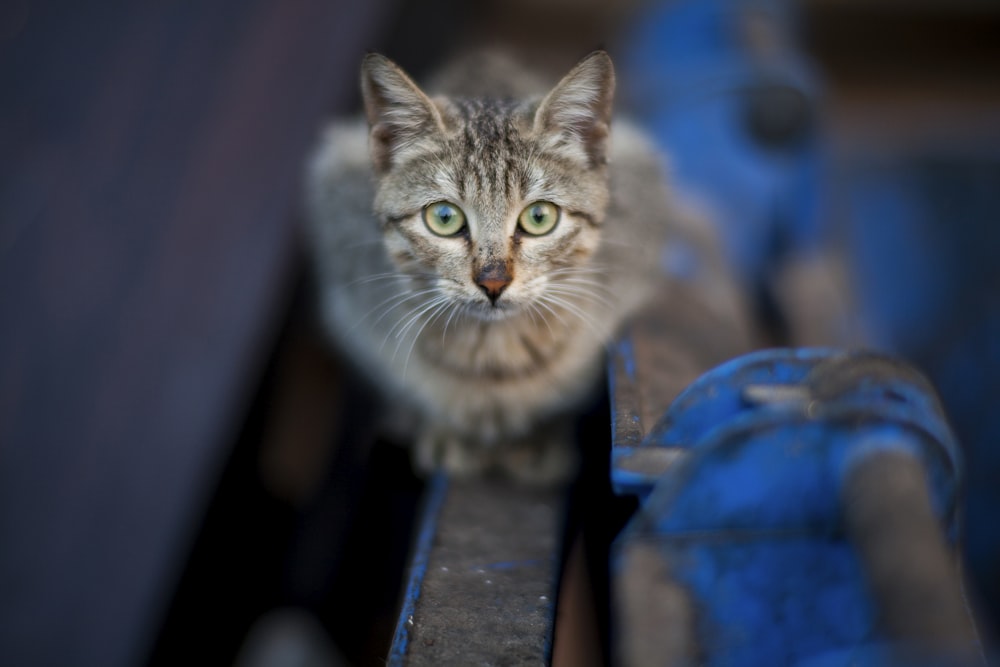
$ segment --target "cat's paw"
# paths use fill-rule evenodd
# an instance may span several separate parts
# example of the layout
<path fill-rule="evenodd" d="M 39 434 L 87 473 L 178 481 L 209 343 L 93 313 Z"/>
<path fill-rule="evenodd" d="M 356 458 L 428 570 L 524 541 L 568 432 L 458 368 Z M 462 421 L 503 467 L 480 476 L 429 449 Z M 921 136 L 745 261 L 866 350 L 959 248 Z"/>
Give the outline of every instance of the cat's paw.
<path fill-rule="evenodd" d="M 576 474 L 578 467 L 578 455 L 572 439 L 565 433 L 541 433 L 521 440 L 505 443 L 496 449 L 494 459 L 496 464 L 507 476 L 523 483 L 535 486 L 551 486 L 567 482 Z"/>
<path fill-rule="evenodd" d="M 481 448 L 469 444 L 467 440 L 453 433 L 437 430 L 428 430 L 421 434 L 414 445 L 413 460 L 418 472 L 427 475 L 443 470 L 453 476 L 465 478 L 484 474 L 489 460 Z"/>
<path fill-rule="evenodd" d="M 578 468 L 578 456 L 568 424 L 550 424 L 520 438 L 505 440 L 487 445 L 476 440 L 444 430 L 431 429 L 424 431 L 416 441 L 413 456 L 415 466 L 420 474 L 429 475 L 441 470 L 454 477 L 469 478 L 495 473 L 522 483 L 534 486 L 550 486 L 564 483 L 574 476 Z"/>

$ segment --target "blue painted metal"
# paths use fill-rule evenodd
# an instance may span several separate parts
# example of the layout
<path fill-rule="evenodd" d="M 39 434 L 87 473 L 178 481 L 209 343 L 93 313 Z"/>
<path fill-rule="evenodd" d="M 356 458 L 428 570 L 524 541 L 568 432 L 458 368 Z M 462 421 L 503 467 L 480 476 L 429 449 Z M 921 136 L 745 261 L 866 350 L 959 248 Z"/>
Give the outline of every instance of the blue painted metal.
<path fill-rule="evenodd" d="M 936 127 L 933 133 L 882 145 L 873 141 L 835 167 L 829 166 L 821 130 L 813 113 L 799 134 L 788 133 L 784 142 L 761 141 L 745 121 L 756 91 L 783 87 L 799 93 L 807 111 L 821 106 L 822 82 L 796 43 L 795 4 L 778 0 L 664 0 L 645 8 L 622 40 L 622 98 L 667 150 L 675 179 L 714 211 L 732 262 L 749 285 L 758 285 L 788 249 L 805 249 L 836 237 L 850 264 L 854 284 L 864 286 L 855 294 L 868 345 L 915 361 L 935 383 L 970 460 L 964 550 L 969 571 L 996 624 L 1000 623 L 1000 524 L 994 517 L 1000 502 L 1000 413 L 995 408 L 1000 391 L 1000 226 L 994 224 L 1000 214 L 1000 123 L 968 127 Z M 764 54 L 746 39 L 747 16 L 766 14 L 779 38 L 778 47 Z M 622 467 L 616 480 L 619 489 L 640 490 L 643 474 Z M 836 217 L 821 214 L 824 198 L 843 203 Z M 823 229 L 823 223 L 838 223 L 838 229 Z M 624 447 L 616 454 L 625 459 L 630 453 Z"/>
<path fill-rule="evenodd" d="M 1000 622 L 1000 522 L 995 519 L 1000 500 L 1000 413 L 996 409 L 1000 390 L 1000 254 L 1000 125 L 996 124 L 992 136 L 981 137 L 973 146 L 967 139 L 908 146 L 891 152 L 873 150 L 841 168 L 838 181 L 849 207 L 844 233 L 859 284 L 866 286 L 858 295 L 860 311 L 875 345 L 918 362 L 938 388 L 969 461 L 964 549 L 969 572 L 996 623 Z"/>
<path fill-rule="evenodd" d="M 886 665 L 876 645 L 888 639 L 879 633 L 877 613 L 857 551 L 845 538 L 842 487 L 849 471 L 879 451 L 902 451 L 923 463 L 933 509 L 952 543 L 957 539 L 962 458 L 931 389 L 912 369 L 878 356 L 821 349 L 767 350 L 737 358 L 708 372 L 683 392 L 638 447 L 643 448 L 680 448 L 685 453 L 662 476 L 638 480 L 632 471 L 621 477 L 616 446 L 611 464 L 616 486 L 639 494 L 643 505 L 617 541 L 616 552 L 639 540 L 655 544 L 675 582 L 685 590 L 696 608 L 698 642 L 706 665 L 754 666 L 848 664 Z M 868 656 L 856 662 L 833 663 L 833 655 Z"/>
<path fill-rule="evenodd" d="M 646 9 L 621 41 L 622 104 L 642 121 L 669 154 L 671 172 L 686 194 L 693 194 L 719 224 L 731 264 L 745 280 L 759 283 L 784 249 L 815 244 L 819 235 L 820 179 L 824 160 L 819 140 L 816 107 L 822 88 L 812 66 L 796 46 L 794 3 L 771 0 L 667 0 Z"/>
<path fill-rule="evenodd" d="M 616 441 L 612 451 L 612 483 L 617 493 L 633 493 L 644 500 L 659 481 L 659 475 L 644 475 L 624 468 L 618 463 L 637 449 L 657 448 L 676 448 L 687 450 L 706 442 L 722 428 L 735 430 L 761 428 L 769 418 L 778 425 L 790 419 L 815 417 L 807 410 L 816 410 L 819 403 L 805 404 L 792 398 L 772 404 L 755 405 L 747 395 L 747 387 L 771 387 L 787 389 L 800 385 L 807 392 L 810 375 L 820 364 L 847 357 L 848 353 L 818 348 L 761 350 L 735 359 L 707 372 L 680 394 L 657 424 L 653 426 L 639 443 Z M 940 416 L 935 398 L 903 378 L 855 387 L 852 394 L 839 397 L 835 411 L 823 416 L 830 421 L 836 418 L 858 420 L 867 412 L 869 421 L 907 424 L 909 428 L 922 432 L 946 449 L 951 468 L 956 468 L 960 455 L 954 440 Z M 631 355 L 631 348 L 619 347 L 618 355 Z M 613 400 L 617 404 L 617 387 L 612 385 Z"/>

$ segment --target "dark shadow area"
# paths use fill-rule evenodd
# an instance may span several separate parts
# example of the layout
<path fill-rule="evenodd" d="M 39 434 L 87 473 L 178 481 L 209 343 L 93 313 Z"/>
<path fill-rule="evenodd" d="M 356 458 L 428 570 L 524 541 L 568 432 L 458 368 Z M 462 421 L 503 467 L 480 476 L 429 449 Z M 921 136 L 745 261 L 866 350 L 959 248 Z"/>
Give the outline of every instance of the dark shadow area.
<path fill-rule="evenodd" d="M 307 289 L 300 288 L 247 420 L 211 502 L 150 662 L 154 665 L 232 664 L 255 622 L 274 610 L 296 609 L 316 619 L 351 665 L 382 665 L 395 626 L 397 604 L 422 484 L 412 473 L 407 451 L 373 436 L 374 398 L 363 382 L 337 367 L 326 377 L 343 391 L 324 387 L 328 412 L 338 418 L 315 445 L 328 448 L 322 469 L 310 471 L 311 483 L 292 490 L 279 484 L 267 464 L 279 460 L 270 448 L 289 448 L 288 456 L 301 455 L 301 424 L 283 432 L 275 430 L 275 424 L 290 423 L 280 415 L 282 394 L 300 395 L 303 387 L 309 390 L 310 378 L 288 370 L 288 360 L 298 355 L 324 354 L 330 358 L 309 356 L 311 363 L 330 366 L 331 354 L 313 345 Z M 301 459 L 293 465 L 311 465 Z"/>

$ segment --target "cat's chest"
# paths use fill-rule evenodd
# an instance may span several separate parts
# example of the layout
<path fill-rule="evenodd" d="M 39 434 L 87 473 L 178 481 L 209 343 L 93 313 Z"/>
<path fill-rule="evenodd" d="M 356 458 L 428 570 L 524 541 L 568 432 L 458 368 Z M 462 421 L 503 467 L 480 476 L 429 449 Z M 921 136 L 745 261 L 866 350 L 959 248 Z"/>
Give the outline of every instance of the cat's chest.
<path fill-rule="evenodd" d="M 524 432 L 533 416 L 563 410 L 589 391 L 598 375 L 601 344 L 587 329 L 572 326 L 567 322 L 550 324 L 528 317 L 520 322 L 475 322 L 441 337 L 432 331 L 417 344 L 422 363 L 419 372 L 407 376 L 412 383 L 409 387 L 428 409 L 460 431 L 473 432 L 484 438 L 485 433 Z"/>
<path fill-rule="evenodd" d="M 554 324 L 527 317 L 507 321 L 487 322 L 468 322 L 462 327 L 427 332 L 420 344 L 421 352 L 427 362 L 443 372 L 459 378 L 515 382 L 551 372 L 573 341 L 572 330 L 560 323 Z"/>

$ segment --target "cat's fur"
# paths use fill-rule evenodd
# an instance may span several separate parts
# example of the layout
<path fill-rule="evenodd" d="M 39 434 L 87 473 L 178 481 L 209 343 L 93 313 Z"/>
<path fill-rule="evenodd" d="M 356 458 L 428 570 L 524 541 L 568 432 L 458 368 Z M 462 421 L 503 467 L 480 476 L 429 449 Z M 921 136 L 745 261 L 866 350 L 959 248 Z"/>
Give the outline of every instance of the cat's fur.
<path fill-rule="evenodd" d="M 601 373 L 604 347 L 628 316 L 645 300 L 659 275 L 659 257 L 672 208 L 659 158 L 648 139 L 628 124 L 610 121 L 615 76 L 609 55 L 596 51 L 582 61 L 550 91 L 534 90 L 531 78 L 506 65 L 461 67 L 440 81 L 438 96 L 429 97 L 390 60 L 372 53 L 362 63 L 362 83 L 366 120 L 335 122 L 326 132 L 309 166 L 306 213 L 326 330 L 340 348 L 386 394 L 388 406 L 406 406 L 417 416 L 415 461 L 425 470 L 441 465 L 458 475 L 499 467 L 522 479 L 544 481 L 565 477 L 572 465 L 567 416 L 592 394 Z M 442 200 L 459 205 L 467 219 L 465 233 L 449 237 L 435 236 L 422 219 L 423 208 Z M 530 236 L 517 227 L 521 210 L 539 200 L 561 207 L 559 223 L 545 236 Z M 494 304 L 486 285 L 503 287 Z M 474 97 L 452 87 L 463 80 Z"/>

